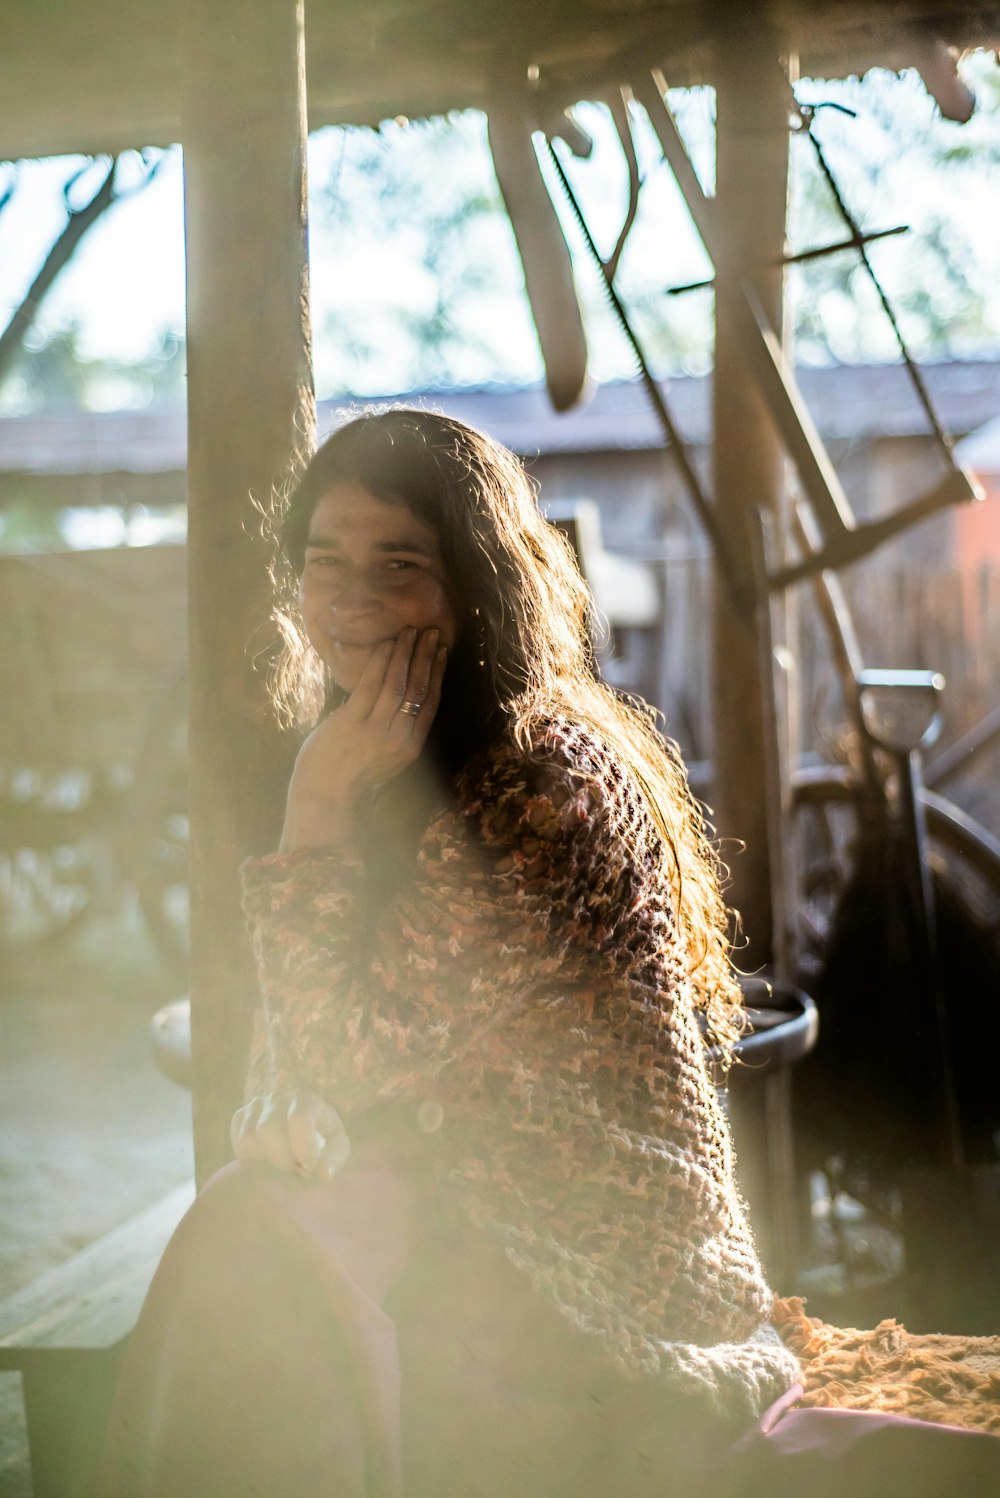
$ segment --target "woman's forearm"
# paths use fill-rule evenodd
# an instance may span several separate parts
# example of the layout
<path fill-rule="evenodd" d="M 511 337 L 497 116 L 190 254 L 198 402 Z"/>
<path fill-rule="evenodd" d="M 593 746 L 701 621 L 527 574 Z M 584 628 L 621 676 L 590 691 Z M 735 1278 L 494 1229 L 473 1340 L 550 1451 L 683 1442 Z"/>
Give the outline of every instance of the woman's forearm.
<path fill-rule="evenodd" d="M 350 847 L 354 844 L 357 830 L 357 805 L 356 798 L 310 795 L 298 787 L 293 776 L 286 803 L 286 813 L 278 851 L 282 853 L 292 853 L 303 849 L 334 848 Z"/>

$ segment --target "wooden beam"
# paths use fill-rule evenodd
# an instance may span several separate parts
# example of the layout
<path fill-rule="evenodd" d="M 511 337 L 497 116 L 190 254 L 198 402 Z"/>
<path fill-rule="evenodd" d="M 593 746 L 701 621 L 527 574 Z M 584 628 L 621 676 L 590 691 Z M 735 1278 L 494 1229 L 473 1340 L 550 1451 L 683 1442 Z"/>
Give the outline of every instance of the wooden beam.
<path fill-rule="evenodd" d="M 779 263 L 785 250 L 790 89 L 787 69 L 779 59 L 779 42 L 767 27 L 756 21 L 751 25 L 719 28 L 715 52 L 717 88 L 717 189 L 713 210 L 731 254 L 717 263 L 715 374 L 713 380 L 713 483 L 718 517 L 738 564 L 747 569 L 743 582 L 749 588 L 755 507 L 780 510 L 784 467 L 782 449 L 752 368 L 748 364 L 741 320 L 746 310 L 738 279 L 748 275 L 778 340 L 782 328 L 783 270 Z M 766 763 L 759 648 L 755 624 L 737 616 L 723 589 L 716 587 L 713 608 L 713 805 L 718 833 L 727 843 L 732 882 L 727 898 L 741 913 L 749 947 L 740 963 L 751 970 L 770 959 L 772 924 L 766 814 Z M 745 844 L 745 852 L 734 852 L 733 839 Z"/>
<path fill-rule="evenodd" d="M 813 78 L 845 77 L 878 66 L 899 70 L 920 60 L 919 41 L 928 24 L 952 47 L 995 46 L 997 36 L 996 8 L 982 0 L 782 0 L 782 4 L 737 0 L 711 6 L 662 0 L 624 5 L 621 0 L 565 0 L 456 6 L 453 0 L 340 0 L 310 7 L 310 93 L 314 128 L 331 123 L 374 123 L 403 113 L 415 118 L 463 107 L 486 108 L 496 82 L 497 58 L 507 65 L 512 54 L 540 65 L 542 86 L 558 108 L 582 98 L 602 97 L 621 80 L 656 61 L 669 72 L 672 87 L 706 82 L 710 26 L 720 14 L 733 23 L 773 12 L 802 53 L 802 71 Z M 110 152 L 176 141 L 180 124 L 177 8 L 154 0 L 47 0 L 41 5 L 7 3 L 3 8 L 3 44 L 0 54 L 0 151 L 6 159 L 72 152 Z"/>
<path fill-rule="evenodd" d="M 238 901 L 238 865 L 248 854 L 275 846 L 288 752 L 269 715 L 265 675 L 256 662 L 270 610 L 269 560 L 254 502 L 266 505 L 295 445 L 312 442 L 315 414 L 311 374 L 306 250 L 305 87 L 302 0 L 214 0 L 184 0 L 184 142 L 188 317 L 189 443 L 188 469 L 191 740 L 192 1049 L 196 1171 L 201 1181 L 229 1156 L 228 1121 L 241 1096 L 254 987 Z"/>

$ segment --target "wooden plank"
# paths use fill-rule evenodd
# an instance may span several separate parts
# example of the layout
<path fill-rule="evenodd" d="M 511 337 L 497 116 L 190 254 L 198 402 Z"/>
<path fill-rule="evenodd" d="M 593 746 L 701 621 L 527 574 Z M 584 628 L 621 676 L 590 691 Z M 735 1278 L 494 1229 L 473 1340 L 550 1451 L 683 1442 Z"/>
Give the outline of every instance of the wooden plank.
<path fill-rule="evenodd" d="M 261 536 L 261 518 L 296 449 L 312 445 L 315 421 L 310 354 L 306 226 L 303 0 L 216 0 L 187 0 L 183 7 L 185 220 L 187 249 L 189 438 L 188 463 L 191 774 L 192 1034 L 196 1172 L 203 1180 L 229 1156 L 228 1121 L 242 1097 L 255 986 L 239 903 L 238 866 L 247 855 L 277 845 L 292 747 L 282 741 L 269 707 L 266 661 L 276 633 L 268 628 L 271 610 L 270 549 Z"/>
<path fill-rule="evenodd" d="M 653 87 L 644 81 L 640 90 L 665 156 L 678 182 L 695 225 L 716 268 L 717 323 L 726 326 L 724 344 L 732 343 L 729 359 L 747 362 L 825 533 L 840 535 L 855 528 L 855 519 L 836 472 L 796 383 L 794 371 L 783 347 L 781 306 L 774 302 L 774 283 L 781 285 L 787 179 L 788 111 L 793 103 L 786 74 L 778 67 L 779 40 L 765 28 L 751 38 L 741 35 L 718 41 L 718 88 L 731 95 L 734 122 L 744 115 L 744 129 L 736 127 L 727 145 L 724 126 L 720 124 L 720 179 L 726 177 L 725 156 L 731 148 L 737 152 L 732 181 L 750 201 L 762 191 L 772 219 L 757 220 L 749 203 L 746 214 L 734 217 L 725 207 L 726 193 L 710 199 L 703 191 L 669 109 L 663 106 L 664 79 L 655 71 Z M 753 109 L 752 83 L 758 73 L 769 80 L 770 122 L 758 137 L 749 114 Z M 784 133 L 773 110 L 775 72 L 784 79 Z M 781 194 L 780 243 L 776 232 L 775 193 Z M 755 50 L 754 65 L 745 65 L 749 45 Z M 761 120 L 768 115 L 767 102 L 760 98 Z M 776 157 L 778 139 L 783 140 L 782 158 Z M 778 162 L 778 180 L 769 176 Z M 716 371 L 720 366 L 717 342 Z"/>
<path fill-rule="evenodd" d="M 717 83 L 717 189 L 713 217 L 733 255 L 717 259 L 716 339 L 713 384 L 713 486 L 719 520 L 752 588 L 753 529 L 758 508 L 781 514 L 785 469 L 781 447 L 753 370 L 748 365 L 741 319 L 745 305 L 742 290 L 747 267 L 773 267 L 755 273 L 755 288 L 779 342 L 782 328 L 783 274 L 779 261 L 784 250 L 788 159 L 788 114 L 792 99 L 788 73 L 779 60 L 780 42 L 766 25 L 721 31 L 715 52 Z M 724 590 L 717 586 L 714 597 L 712 699 L 715 824 L 720 837 L 742 841 L 745 851 L 731 858 L 732 884 L 726 896 L 741 914 L 748 947 L 739 953 L 740 965 L 749 971 L 771 961 L 772 909 L 765 789 L 768 770 L 764 710 L 765 692 L 760 669 L 759 627 L 738 616 Z"/>
<path fill-rule="evenodd" d="M 625 48 L 664 59 L 676 85 L 705 83 L 705 53 L 715 29 L 743 17 L 776 14 L 808 77 L 840 77 L 878 66 L 899 70 L 919 60 L 918 34 L 926 28 L 958 48 L 996 44 L 996 8 L 977 0 L 788 0 L 765 6 L 758 0 L 733 0 L 717 6 L 654 0 L 626 5 L 620 0 L 558 0 L 558 4 L 453 5 L 441 0 L 341 0 L 310 7 L 310 82 L 314 96 L 314 126 L 345 122 L 372 124 L 401 113 L 414 117 L 471 107 L 486 109 L 500 79 L 527 57 L 537 63 L 555 108 L 583 97 L 605 97 L 610 85 L 625 75 L 620 57 Z M 4 45 L 0 55 L 0 131 L 7 159 L 81 152 L 98 153 L 177 141 L 180 123 L 179 54 L 175 9 L 149 0 L 46 0 L 45 4 L 4 6 Z"/>
<path fill-rule="evenodd" d="M 53 1268 L 0 1304 L 0 1369 L 22 1368 L 43 1353 L 111 1349 L 132 1330 L 159 1258 L 179 1220 L 194 1199 L 193 1183 L 187 1182 L 142 1213 L 96 1241 L 64 1263 Z"/>

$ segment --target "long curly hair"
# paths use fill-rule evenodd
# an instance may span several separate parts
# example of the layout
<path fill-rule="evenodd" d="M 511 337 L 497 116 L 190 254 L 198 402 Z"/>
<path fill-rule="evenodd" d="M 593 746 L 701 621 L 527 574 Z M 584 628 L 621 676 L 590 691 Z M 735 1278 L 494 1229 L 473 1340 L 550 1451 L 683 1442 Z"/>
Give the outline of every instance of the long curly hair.
<path fill-rule="evenodd" d="M 278 573 L 279 603 L 276 615 L 285 645 L 272 684 L 284 718 L 312 722 L 344 698 L 306 641 L 295 605 L 295 587 L 303 567 L 308 525 L 317 502 L 337 483 L 358 483 L 384 502 L 403 504 L 437 533 L 452 607 L 460 624 L 427 748 L 446 775 L 455 775 L 474 752 L 506 736 L 528 753 L 543 721 L 559 711 L 592 727 L 620 757 L 639 783 L 668 853 L 676 902 L 690 957 L 692 986 L 712 1040 L 726 1055 L 740 1030 L 741 994 L 730 963 L 726 913 L 721 894 L 721 867 L 699 808 L 691 794 L 677 746 L 659 735 L 651 709 L 610 689 L 597 675 L 592 643 L 591 599 L 569 542 L 539 511 L 535 490 L 520 461 L 496 441 L 454 419 L 427 410 L 395 406 L 369 410 L 339 426 L 315 453 L 294 484 L 280 530 L 285 575 Z"/>

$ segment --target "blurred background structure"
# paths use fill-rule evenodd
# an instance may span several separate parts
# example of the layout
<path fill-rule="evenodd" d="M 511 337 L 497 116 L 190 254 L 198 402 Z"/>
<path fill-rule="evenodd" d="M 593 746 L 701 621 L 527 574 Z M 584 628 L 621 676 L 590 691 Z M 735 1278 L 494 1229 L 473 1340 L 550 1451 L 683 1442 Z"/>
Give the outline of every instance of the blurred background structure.
<path fill-rule="evenodd" d="M 3 1216 L 16 1218 L 0 1293 L 17 1292 L 190 1174 L 185 1095 L 154 1071 L 145 1028 L 160 1004 L 192 992 L 195 1154 L 200 1178 L 225 1157 L 226 1121 L 240 1095 L 250 988 L 234 891 L 237 862 L 271 840 L 293 742 L 267 714 L 268 555 L 260 524 L 292 453 L 347 405 L 385 398 L 426 401 L 486 429 L 526 458 L 549 516 L 571 532 L 596 600 L 598 657 L 608 679 L 661 711 L 719 825 L 750 945 L 745 961 L 823 995 L 822 1039 L 793 1122 L 798 1159 L 779 1206 L 758 1186 L 769 1252 L 830 1314 L 923 1314 L 979 1327 L 996 1306 L 976 1266 L 1000 1238 L 1000 1119 L 971 1053 L 994 1020 L 1000 950 L 1000 247 L 1000 12 L 992 3 L 896 0 L 886 5 L 637 0 L 475 8 L 439 0 L 408 7 L 368 4 L 59 4 L 9 15 L 0 78 L 0 435 L 0 950 L 4 963 Z M 868 1149 L 883 1121 L 830 1094 L 830 1074 L 855 1069 L 858 1098 L 889 1059 L 910 1087 L 888 1088 L 910 1144 Z M 10 1384 L 8 1472 L 27 1492 L 18 1389 Z M 873 667 L 912 675 L 865 685 L 858 674 Z M 747 1155 L 775 1148 L 750 1121 Z"/>

